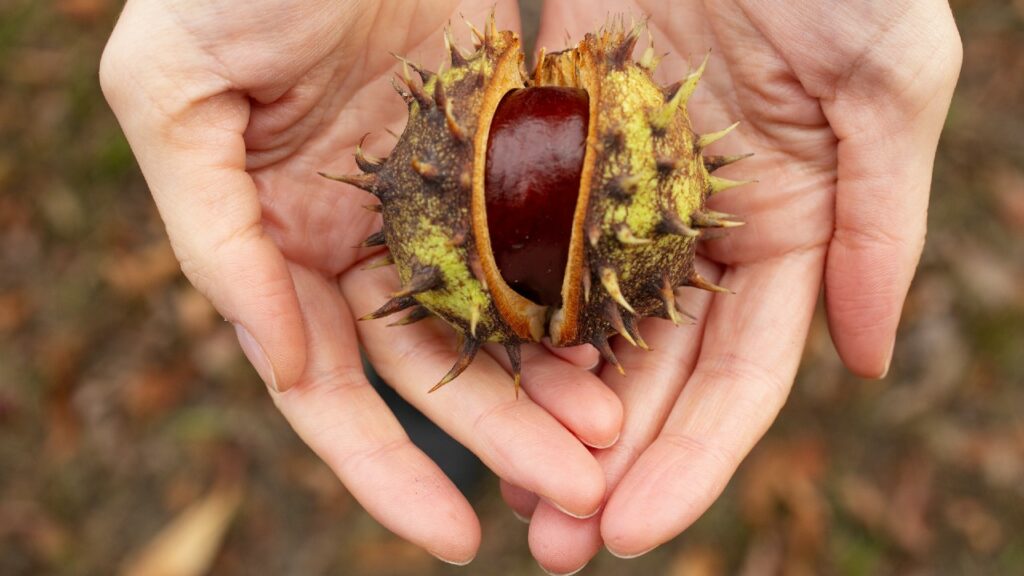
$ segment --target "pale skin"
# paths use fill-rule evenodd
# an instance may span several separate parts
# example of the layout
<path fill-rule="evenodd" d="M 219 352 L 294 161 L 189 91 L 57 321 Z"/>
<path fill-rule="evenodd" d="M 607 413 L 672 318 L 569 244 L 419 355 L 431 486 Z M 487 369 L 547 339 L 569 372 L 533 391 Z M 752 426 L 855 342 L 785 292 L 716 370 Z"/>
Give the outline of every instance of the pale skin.
<path fill-rule="evenodd" d="M 603 545 L 619 556 L 639 555 L 681 533 L 712 504 L 742 459 L 775 418 L 792 385 L 814 307 L 823 286 L 832 339 L 851 372 L 877 378 L 888 371 L 899 314 L 921 251 L 935 147 L 960 66 L 961 45 L 947 5 L 937 0 L 855 5 L 812 2 L 548 2 L 538 44 L 561 50 L 567 31 L 574 40 L 601 24 L 606 13 L 646 14 L 659 52 L 669 52 L 656 74 L 663 83 L 679 79 L 711 49 L 708 71 L 690 105 L 696 129 L 711 132 L 740 119 L 742 126 L 711 152 L 757 154 L 720 174 L 759 180 L 714 199 L 714 208 L 741 216 L 747 227 L 703 246 L 703 272 L 738 294 L 713 296 L 688 289 L 682 305 L 701 319 L 696 326 L 675 328 L 660 319 L 644 322 L 644 335 L 654 353 L 615 346 L 628 377 L 604 368 L 595 376 L 593 350 L 551 351 L 538 345 L 524 349 L 524 395 L 515 399 L 501 351 L 483 354 L 465 374 L 437 394 L 424 393 L 456 360 L 450 331 L 434 320 L 400 328 L 352 319 L 376 308 L 398 284 L 392 270 L 358 271 L 371 251 L 350 248 L 379 227 L 379 216 L 359 208 L 372 200 L 360 191 L 318 178 L 316 171 L 355 172 L 352 151 L 367 130 L 367 149 L 384 156 L 393 142 L 382 129 L 402 130 L 406 110 L 387 82 L 396 52 L 435 68 L 443 56 L 442 29 L 449 20 L 465 47 L 469 38 L 460 16 L 481 24 L 494 2 L 282 2 L 278 0 L 161 3 L 155 0 L 130 0 L 100 66 L 103 88 L 134 149 L 186 275 L 237 328 L 242 346 L 289 422 L 374 517 L 400 535 L 450 563 L 472 560 L 480 543 L 479 523 L 468 503 L 435 465 L 413 445 L 363 376 L 358 342 L 391 386 L 481 458 L 503 480 L 503 494 L 517 514 L 531 518 L 530 547 L 542 567 L 556 574 L 581 568 Z M 518 29 L 515 5 L 507 0 L 496 4 L 499 27 Z"/>

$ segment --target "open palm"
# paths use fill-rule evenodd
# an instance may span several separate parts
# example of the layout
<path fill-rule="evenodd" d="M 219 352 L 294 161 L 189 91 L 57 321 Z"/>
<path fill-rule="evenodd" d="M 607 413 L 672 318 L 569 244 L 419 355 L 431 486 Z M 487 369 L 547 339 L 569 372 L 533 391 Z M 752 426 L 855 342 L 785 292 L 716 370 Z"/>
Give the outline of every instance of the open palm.
<path fill-rule="evenodd" d="M 536 345 L 523 349 L 525 395 L 515 398 L 507 368 L 486 353 L 454 384 L 429 398 L 425 393 L 456 360 L 451 330 L 433 320 L 393 329 L 381 321 L 356 324 L 352 318 L 377 308 L 398 285 L 393 270 L 359 271 L 359 264 L 372 253 L 354 248 L 380 226 L 379 216 L 361 208 L 373 199 L 356 189 L 319 178 L 317 171 L 354 172 L 353 152 L 365 132 L 373 131 L 365 147 L 382 155 L 393 145 L 384 129 L 401 130 L 407 112 L 389 84 L 394 51 L 435 66 L 445 54 L 442 27 L 462 16 L 481 22 L 494 5 L 489 1 L 368 3 L 325 1 L 294 3 L 271 0 L 177 3 L 138 0 L 129 2 L 106 51 L 101 72 L 104 89 L 135 150 L 186 275 L 237 328 L 243 349 L 272 391 L 275 402 L 306 442 L 327 462 L 366 509 L 388 527 L 447 561 L 464 564 L 474 557 L 480 538 L 478 521 L 459 490 L 412 443 L 365 378 L 358 350 L 360 342 L 384 378 L 412 403 L 480 457 L 497 474 L 579 517 L 595 513 L 605 494 L 604 474 L 584 444 L 604 447 L 615 441 L 622 420 L 617 397 L 594 375 Z M 515 23 L 515 6 L 505 1 L 496 8 L 504 24 Z"/>
<path fill-rule="evenodd" d="M 688 110 L 698 132 L 712 132 L 740 120 L 742 126 L 710 153 L 755 153 L 753 158 L 721 170 L 721 174 L 759 182 L 716 196 L 711 207 L 741 217 L 747 226 L 701 245 L 706 275 L 737 294 L 709 296 L 694 290 L 680 293 L 682 306 L 700 318 L 696 326 L 677 329 L 664 320 L 647 320 L 641 329 L 654 352 L 644 352 L 619 341 L 615 349 L 627 376 L 606 368 L 600 376 L 618 393 L 626 410 L 622 434 L 615 446 L 596 452 L 610 484 L 607 504 L 598 518 L 578 519 L 564 515 L 520 487 L 503 485 L 506 500 L 522 515 L 531 516 L 530 547 L 541 564 L 552 573 L 568 573 L 584 565 L 603 543 L 617 556 L 636 556 L 677 535 L 701 515 L 720 494 L 741 460 L 770 425 L 789 393 L 823 281 L 830 326 L 838 351 L 852 372 L 876 378 L 886 373 L 900 311 L 922 247 L 933 154 L 960 63 L 960 45 L 946 4 L 939 1 L 851 7 L 819 2 L 693 1 L 672 2 L 607 0 L 603 2 L 550 2 L 545 5 L 539 44 L 552 50 L 600 25 L 606 14 L 625 13 L 645 17 L 658 50 L 667 54 L 656 74 L 665 85 L 681 78 L 711 50 L 709 66 Z"/>

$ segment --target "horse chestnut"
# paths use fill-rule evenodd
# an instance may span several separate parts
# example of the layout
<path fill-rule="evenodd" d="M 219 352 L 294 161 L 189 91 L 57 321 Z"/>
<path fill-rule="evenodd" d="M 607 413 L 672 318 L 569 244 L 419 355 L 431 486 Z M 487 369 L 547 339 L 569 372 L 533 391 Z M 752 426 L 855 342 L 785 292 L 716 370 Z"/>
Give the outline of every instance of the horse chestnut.
<path fill-rule="evenodd" d="M 686 106 L 708 61 L 679 82 L 661 87 L 651 77 L 657 62 L 651 47 L 636 62 L 631 56 L 644 25 L 627 30 L 616 20 L 572 49 L 542 56 L 534 73 L 526 75 L 517 35 L 496 29 L 493 13 L 483 33 L 476 31 L 477 50 L 468 56 L 445 35 L 452 66 L 435 74 L 403 60 L 403 77 L 394 86 L 409 107 L 409 122 L 389 158 L 375 159 L 355 150 L 360 174 L 331 177 L 376 195 L 384 226 L 362 245 L 388 247 L 383 264 L 395 264 L 402 287 L 382 306 L 362 319 L 374 319 L 411 308 L 402 325 L 437 315 L 461 334 L 458 361 L 433 390 L 456 378 L 470 363 L 484 341 L 505 345 L 518 391 L 521 343 L 549 338 L 555 346 L 593 344 L 608 362 L 620 368 L 607 339 L 614 334 L 645 348 L 637 326 L 640 318 L 655 316 L 680 322 L 675 290 L 682 286 L 723 291 L 697 274 L 693 264 L 696 243 L 704 229 L 739 225 L 730 216 L 705 209 L 709 195 L 742 184 L 711 175 L 716 169 L 745 156 L 705 156 L 702 151 L 736 126 L 702 136 L 692 131 Z"/>
<path fill-rule="evenodd" d="M 582 89 L 558 87 L 535 87 L 516 90 L 504 95 L 492 120 L 486 158 L 485 188 L 488 224 L 492 248 L 502 277 L 517 292 L 541 305 L 556 306 L 561 302 L 562 276 L 567 262 L 570 236 L 582 169 L 588 120 L 588 97 Z"/>

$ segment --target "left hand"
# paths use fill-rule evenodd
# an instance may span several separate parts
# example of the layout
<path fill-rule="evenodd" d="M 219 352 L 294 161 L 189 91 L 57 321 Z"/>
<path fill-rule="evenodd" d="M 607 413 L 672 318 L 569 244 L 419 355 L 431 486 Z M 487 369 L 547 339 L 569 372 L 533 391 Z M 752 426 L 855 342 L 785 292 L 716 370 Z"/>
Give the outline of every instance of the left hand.
<path fill-rule="evenodd" d="M 963 50 L 947 4 L 940 0 L 834 6 L 807 0 L 770 4 L 742 0 L 657 2 L 641 0 L 546 2 L 538 46 L 560 49 L 567 30 L 572 39 L 600 26 L 605 14 L 646 15 L 658 50 L 670 53 L 657 70 L 657 80 L 667 84 L 682 77 L 712 49 L 709 66 L 689 108 L 697 132 L 714 132 L 740 119 L 742 126 L 713 153 L 754 153 L 756 157 L 721 171 L 736 178 L 757 178 L 759 183 L 721 194 L 711 203 L 715 209 L 739 215 L 748 225 L 724 238 L 701 244 L 703 275 L 737 293 L 714 296 L 689 290 L 683 307 L 701 318 L 696 326 L 676 329 L 662 319 L 643 322 L 644 337 L 656 352 L 644 352 L 618 342 L 615 351 L 628 376 L 606 369 L 601 377 L 618 393 L 625 409 L 624 429 L 617 444 L 596 454 L 607 475 L 608 495 L 602 515 L 584 520 L 569 517 L 513 485 L 503 485 L 504 497 L 519 515 L 531 517 L 530 548 L 542 566 L 552 573 L 569 573 L 582 567 L 604 544 L 615 556 L 630 557 L 645 553 L 687 529 L 718 497 L 741 461 L 774 420 L 793 384 L 816 302 L 823 284 L 831 334 L 844 363 L 856 374 L 877 379 L 887 372 L 901 309 L 923 245 L 929 188 L 936 146 L 958 73 Z"/>
<path fill-rule="evenodd" d="M 581 516 L 597 511 L 605 494 L 604 473 L 584 444 L 606 446 L 616 438 L 622 417 L 618 399 L 597 377 L 533 345 L 523 348 L 525 394 L 516 399 L 502 349 L 496 359 L 486 349 L 453 387 L 429 397 L 425 390 L 456 362 L 451 330 L 432 320 L 393 330 L 383 322 L 356 323 L 354 318 L 373 310 L 399 288 L 394 270 L 359 271 L 361 261 L 374 254 L 354 248 L 380 226 L 380 217 L 359 207 L 372 201 L 365 193 L 318 177 L 316 171 L 355 172 L 354 152 L 365 130 L 401 129 L 408 112 L 387 81 L 395 65 L 389 51 L 438 62 L 444 54 L 443 27 L 462 13 L 480 23 L 491 9 L 515 15 L 514 1 L 473 0 L 362 2 L 354 0 L 206 0 L 186 2 L 129 0 L 105 50 L 100 69 L 102 87 L 126 134 L 149 185 L 185 275 L 235 327 L 245 353 L 264 380 L 276 405 L 303 440 L 321 457 L 369 513 L 394 532 L 446 561 L 462 564 L 475 557 L 481 537 L 478 519 L 460 491 L 412 441 L 364 376 L 359 344 L 389 384 L 500 475 Z"/>

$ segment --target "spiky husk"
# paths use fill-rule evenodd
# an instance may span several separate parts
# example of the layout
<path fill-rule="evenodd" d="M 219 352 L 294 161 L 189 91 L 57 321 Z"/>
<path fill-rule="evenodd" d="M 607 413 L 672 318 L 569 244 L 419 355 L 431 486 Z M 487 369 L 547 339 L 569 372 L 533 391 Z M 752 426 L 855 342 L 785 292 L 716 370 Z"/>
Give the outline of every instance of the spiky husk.
<path fill-rule="evenodd" d="M 704 228 L 731 227 L 739 223 L 704 208 L 709 195 L 740 183 L 713 177 L 710 172 L 746 156 L 702 156 L 702 150 L 736 126 L 704 136 L 692 132 L 686 107 L 708 60 L 678 84 L 662 88 L 651 79 L 656 61 L 650 48 L 637 63 L 631 56 L 643 26 L 628 28 L 616 22 L 587 37 L 574 49 L 543 56 L 532 77 L 525 76 L 519 40 L 512 32 L 496 30 L 492 16 L 483 34 L 475 31 L 480 47 L 468 57 L 446 36 L 452 66 L 435 74 L 402 60 L 403 76 L 394 86 L 409 105 L 409 122 L 388 159 L 370 159 L 357 149 L 357 163 L 363 174 L 335 178 L 371 192 L 381 200 L 384 229 L 366 240 L 363 246 L 387 245 L 403 286 L 384 306 L 364 318 L 378 318 L 412 307 L 411 322 L 433 313 L 454 327 L 461 337 L 460 359 L 434 390 L 464 371 L 484 341 L 503 342 L 512 360 L 518 390 L 519 344 L 549 336 L 556 346 L 592 343 L 608 361 L 618 366 L 606 338 L 619 333 L 629 342 L 647 349 L 636 325 L 640 317 L 657 316 L 679 323 L 684 313 L 676 308 L 675 290 L 679 285 L 721 291 L 696 273 L 693 263 L 696 243 Z M 531 85 L 582 88 L 588 92 L 590 111 L 586 151 L 562 292 L 562 308 L 550 311 L 513 292 L 501 278 L 490 247 L 483 185 L 488 132 L 497 106 L 507 91 Z"/>

